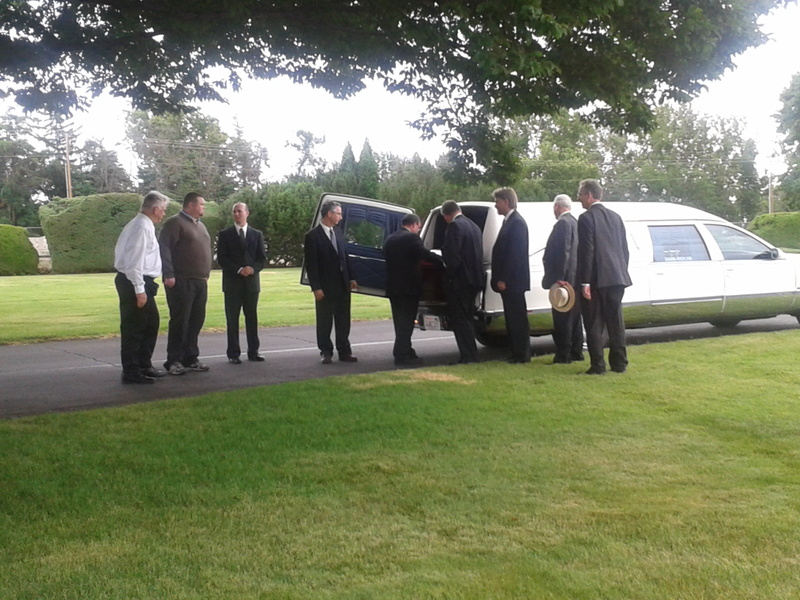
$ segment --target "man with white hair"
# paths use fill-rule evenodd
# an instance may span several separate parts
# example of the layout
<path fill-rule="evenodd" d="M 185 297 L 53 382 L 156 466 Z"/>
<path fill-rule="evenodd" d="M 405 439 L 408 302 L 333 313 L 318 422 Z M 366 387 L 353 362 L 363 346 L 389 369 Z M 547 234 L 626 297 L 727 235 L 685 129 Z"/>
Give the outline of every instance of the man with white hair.
<path fill-rule="evenodd" d="M 549 289 L 555 284 L 563 286 L 567 282 L 574 288 L 577 284 L 578 221 L 571 213 L 572 202 L 567 194 L 559 194 L 554 199 L 553 210 L 556 221 L 547 242 L 543 256 L 544 274 L 541 285 L 545 289 Z M 583 333 L 580 306 L 577 301 L 568 312 L 562 312 L 553 308 L 552 315 L 554 326 L 553 338 L 556 348 L 553 364 L 568 364 L 574 361 L 583 361 Z"/>
<path fill-rule="evenodd" d="M 165 372 L 154 367 L 151 361 L 159 330 L 160 317 L 155 298 L 159 285 L 153 280 L 161 274 L 162 266 L 155 225 L 161 222 L 167 210 L 168 198 L 157 191 L 151 191 L 144 197 L 140 211 L 123 229 L 116 244 L 114 265 L 117 272 L 115 284 L 119 298 L 121 346 L 122 382 L 152 384 L 156 379 L 165 376 Z"/>

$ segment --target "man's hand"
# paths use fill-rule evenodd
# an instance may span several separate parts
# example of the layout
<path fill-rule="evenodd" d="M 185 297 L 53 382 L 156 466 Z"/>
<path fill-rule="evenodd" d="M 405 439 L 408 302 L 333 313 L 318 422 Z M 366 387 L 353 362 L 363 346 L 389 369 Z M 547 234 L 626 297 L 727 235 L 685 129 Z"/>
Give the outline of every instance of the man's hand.
<path fill-rule="evenodd" d="M 324 292 L 320 289 L 316 290 L 312 290 L 316 301 L 320 301 L 324 299 Z"/>
<path fill-rule="evenodd" d="M 350 289 L 351 291 L 355 291 L 358 289 L 358 285 L 356 281 L 355 280 L 351 280 L 350 283 Z"/>
<path fill-rule="evenodd" d="M 505 291 L 507 286 L 506 285 L 504 281 L 497 281 L 496 286 L 498 291 L 501 292 Z"/>
<path fill-rule="evenodd" d="M 176 280 L 174 277 L 172 278 L 165 278 L 164 277 L 163 282 L 166 287 L 171 288 L 175 286 Z"/>
<path fill-rule="evenodd" d="M 145 306 L 147 302 L 147 297 L 146 293 L 136 293 L 137 307 L 141 308 Z"/>
<path fill-rule="evenodd" d="M 239 272 L 240 275 L 246 277 L 251 276 L 255 273 L 254 269 L 250 266 L 244 266 Z"/>
<path fill-rule="evenodd" d="M 584 284 L 582 287 L 582 294 L 585 299 L 590 300 L 591 300 L 591 288 L 589 284 Z"/>

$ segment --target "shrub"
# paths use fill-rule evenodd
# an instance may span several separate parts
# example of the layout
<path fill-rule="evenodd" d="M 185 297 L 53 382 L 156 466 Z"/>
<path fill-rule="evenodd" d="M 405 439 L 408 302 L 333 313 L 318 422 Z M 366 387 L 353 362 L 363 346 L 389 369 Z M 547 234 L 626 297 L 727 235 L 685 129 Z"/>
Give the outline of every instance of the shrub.
<path fill-rule="evenodd" d="M 110 272 L 114 270 L 114 247 L 123 228 L 140 210 L 142 195 L 129 193 L 109 193 L 66 199 L 58 198 L 40 208 L 40 218 L 52 257 L 53 272 L 69 273 Z M 205 221 L 213 240 L 218 230 L 219 209 L 216 203 L 208 202 Z M 181 204 L 170 200 L 166 218 L 179 212 Z"/>
<path fill-rule="evenodd" d="M 749 225 L 747 229 L 778 247 L 786 249 L 800 249 L 800 213 L 796 212 L 789 212 L 787 213 L 777 213 L 758 215 Z"/>
<path fill-rule="evenodd" d="M 27 275 L 36 274 L 38 270 L 38 254 L 28 238 L 24 228 L 0 223 L 0 276 Z"/>

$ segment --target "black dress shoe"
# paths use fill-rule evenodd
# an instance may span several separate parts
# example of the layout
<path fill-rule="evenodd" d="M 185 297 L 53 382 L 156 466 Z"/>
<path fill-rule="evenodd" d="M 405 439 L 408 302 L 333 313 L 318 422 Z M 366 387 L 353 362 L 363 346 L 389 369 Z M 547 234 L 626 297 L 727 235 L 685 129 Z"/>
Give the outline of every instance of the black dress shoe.
<path fill-rule="evenodd" d="M 573 360 L 566 358 L 554 358 L 552 364 L 570 364 Z"/>
<path fill-rule="evenodd" d="M 166 371 L 162 370 L 156 368 L 152 366 L 142 371 L 145 376 L 153 378 L 161 378 L 166 377 L 167 373 Z"/>
<path fill-rule="evenodd" d="M 357 357 L 356 357 L 351 354 L 347 354 L 343 355 L 339 355 L 339 361 L 344 362 L 354 363 L 358 361 Z"/>
<path fill-rule="evenodd" d="M 122 383 L 151 384 L 155 383 L 155 379 L 141 373 L 134 374 L 122 374 Z"/>
<path fill-rule="evenodd" d="M 331 364 L 332 362 L 332 356 L 330 355 L 322 355 L 321 362 L 321 364 Z"/>
<path fill-rule="evenodd" d="M 258 354 L 251 354 L 253 355 L 248 355 L 248 360 L 250 361 L 257 362 L 261 362 L 265 361 L 265 358 Z"/>
<path fill-rule="evenodd" d="M 626 367 L 616 368 L 612 367 L 611 370 L 612 371 L 616 373 L 625 373 L 626 371 Z"/>
<path fill-rule="evenodd" d="M 586 370 L 584 374 L 589 375 L 603 375 L 607 372 L 604 370 L 597 369 L 593 367 Z"/>
<path fill-rule="evenodd" d="M 423 359 L 415 355 L 407 358 L 395 359 L 394 362 L 395 366 L 412 366 L 421 364 L 423 361 Z"/>
<path fill-rule="evenodd" d="M 241 364 L 241 359 L 237 357 L 229 357 L 228 359 L 229 363 L 234 364 Z"/>
<path fill-rule="evenodd" d="M 570 356 L 570 359 L 571 361 L 580 362 L 585 360 L 583 355 L 581 354 L 579 355 L 574 355 Z"/>

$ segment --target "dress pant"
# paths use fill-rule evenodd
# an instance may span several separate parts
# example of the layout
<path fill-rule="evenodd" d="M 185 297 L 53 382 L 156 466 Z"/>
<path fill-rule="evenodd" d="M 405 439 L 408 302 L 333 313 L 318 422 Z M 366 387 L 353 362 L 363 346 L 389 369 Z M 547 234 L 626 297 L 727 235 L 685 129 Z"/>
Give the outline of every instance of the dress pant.
<path fill-rule="evenodd" d="M 503 304 L 506 329 L 511 348 L 511 359 L 520 362 L 529 362 L 531 358 L 531 346 L 529 325 L 525 295 L 525 291 L 515 291 L 511 292 L 502 292 L 501 296 Z"/>
<path fill-rule="evenodd" d="M 316 316 L 316 334 L 318 347 L 322 356 L 332 356 L 334 347 L 331 338 L 331 332 L 335 323 L 336 349 L 340 357 L 352 354 L 349 339 L 351 323 L 351 294 L 349 290 L 334 296 L 325 295 L 323 299 L 315 302 Z"/>
<path fill-rule="evenodd" d="M 207 280 L 203 279 L 176 278 L 175 285 L 171 288 L 165 286 L 167 302 L 170 314 L 170 320 L 169 324 L 166 368 L 177 362 L 187 367 L 197 362 L 199 357 L 198 338 L 205 320 L 207 297 Z"/>
<path fill-rule="evenodd" d="M 478 358 L 474 327 L 475 301 L 477 290 L 454 287 L 450 285 L 445 285 L 445 293 L 451 329 L 453 330 L 460 355 L 460 362 L 477 362 Z"/>
<path fill-rule="evenodd" d="M 147 296 L 146 304 L 141 308 L 137 306 L 136 292 L 132 283 L 123 273 L 117 273 L 115 280 L 115 286 L 119 295 L 121 347 L 121 362 L 124 375 L 136 375 L 153 366 L 151 362 L 159 331 L 160 319 L 158 308 L 155 301 L 158 286 L 151 277 L 145 277 L 145 292 Z"/>
<path fill-rule="evenodd" d="M 238 358 L 241 353 L 239 337 L 239 330 L 240 312 L 244 313 L 248 357 L 257 355 L 260 347 L 260 341 L 258 335 L 258 324 L 257 309 L 259 297 L 259 292 L 250 292 L 241 290 L 224 294 L 224 303 L 226 318 L 227 342 L 227 358 Z"/>
<path fill-rule="evenodd" d="M 401 295 L 390 297 L 390 301 L 395 335 L 395 341 L 393 349 L 393 355 L 395 359 L 401 361 L 416 358 L 416 354 L 413 349 L 411 339 L 417 314 L 419 300 L 419 296 L 415 295 Z"/>
<path fill-rule="evenodd" d="M 568 362 L 574 360 L 583 360 L 583 344 L 584 340 L 581 315 L 581 305 L 579 300 L 569 312 L 562 312 L 552 309 L 552 316 L 554 325 L 553 340 L 556 348 L 554 362 Z"/>
<path fill-rule="evenodd" d="M 604 333 L 608 332 L 609 358 L 609 365 L 612 370 L 621 371 L 627 368 L 626 337 L 621 305 L 625 286 L 610 286 L 603 288 L 591 287 L 592 297 L 591 301 L 581 297 L 581 306 L 587 337 L 587 344 L 591 362 L 591 368 L 597 371 L 606 371 L 606 366 L 604 355 Z"/>

